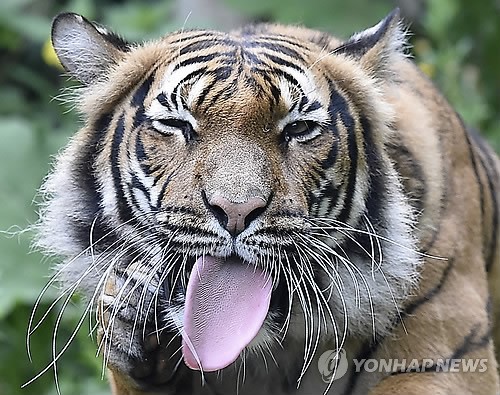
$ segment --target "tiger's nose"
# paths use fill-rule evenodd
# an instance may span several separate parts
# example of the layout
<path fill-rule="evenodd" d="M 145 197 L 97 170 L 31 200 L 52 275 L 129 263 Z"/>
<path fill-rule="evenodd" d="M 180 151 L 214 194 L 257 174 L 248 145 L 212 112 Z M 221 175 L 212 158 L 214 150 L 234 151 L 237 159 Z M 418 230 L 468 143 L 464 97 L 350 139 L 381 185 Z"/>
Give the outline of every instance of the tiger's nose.
<path fill-rule="evenodd" d="M 242 203 L 235 203 L 216 193 L 208 202 L 209 207 L 221 225 L 227 229 L 229 233 L 235 236 L 239 234 L 248 227 L 250 223 L 262 213 L 267 205 L 267 203 L 262 197 L 253 197 Z"/>

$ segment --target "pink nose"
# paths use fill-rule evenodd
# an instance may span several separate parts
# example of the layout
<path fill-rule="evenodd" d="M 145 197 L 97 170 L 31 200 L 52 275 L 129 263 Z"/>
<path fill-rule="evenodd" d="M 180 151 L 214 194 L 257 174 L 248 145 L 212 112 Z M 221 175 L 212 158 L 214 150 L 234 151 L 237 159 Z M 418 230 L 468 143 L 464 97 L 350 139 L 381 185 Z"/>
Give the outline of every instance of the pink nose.
<path fill-rule="evenodd" d="M 219 194 L 215 194 L 208 202 L 212 211 L 221 224 L 234 236 L 238 235 L 240 233 L 255 219 L 262 213 L 267 204 L 263 198 L 257 197 L 253 197 L 242 203 L 234 203 Z"/>

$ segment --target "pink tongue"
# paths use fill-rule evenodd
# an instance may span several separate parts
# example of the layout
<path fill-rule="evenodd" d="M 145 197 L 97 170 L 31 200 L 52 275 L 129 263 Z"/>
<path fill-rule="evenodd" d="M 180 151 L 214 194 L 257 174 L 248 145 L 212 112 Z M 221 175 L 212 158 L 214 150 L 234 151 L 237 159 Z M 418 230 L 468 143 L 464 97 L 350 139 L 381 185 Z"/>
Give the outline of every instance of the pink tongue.
<path fill-rule="evenodd" d="M 248 265 L 239 259 L 232 258 L 225 261 L 209 256 L 204 256 L 196 261 L 192 270 L 187 287 L 184 315 L 184 328 L 182 348 L 185 363 L 189 368 L 198 370 L 211 371 L 222 369 L 236 360 L 241 352 L 252 340 L 257 334 L 263 323 L 268 311 L 271 297 L 271 281 L 265 277 L 261 270 L 252 265 Z"/>

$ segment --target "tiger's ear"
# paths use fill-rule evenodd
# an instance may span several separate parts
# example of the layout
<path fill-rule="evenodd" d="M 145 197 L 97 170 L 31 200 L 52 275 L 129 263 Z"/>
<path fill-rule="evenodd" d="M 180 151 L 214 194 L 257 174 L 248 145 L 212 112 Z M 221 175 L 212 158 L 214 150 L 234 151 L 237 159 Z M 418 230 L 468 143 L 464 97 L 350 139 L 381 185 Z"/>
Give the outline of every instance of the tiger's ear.
<path fill-rule="evenodd" d="M 121 59 L 124 53 L 129 50 L 129 44 L 119 37 L 103 28 L 90 22 L 82 16 L 74 13 L 61 13 L 53 21 L 51 34 L 53 47 L 63 67 L 75 78 L 87 85 L 91 84 L 105 76 L 110 67 L 116 64 L 119 59 Z"/>
<path fill-rule="evenodd" d="M 399 8 L 396 8 L 375 26 L 355 34 L 333 51 L 336 54 L 344 54 L 359 60 L 364 67 L 369 71 L 375 72 L 385 70 L 387 65 L 394 56 L 402 55 L 406 44 L 405 31 L 402 26 Z"/>

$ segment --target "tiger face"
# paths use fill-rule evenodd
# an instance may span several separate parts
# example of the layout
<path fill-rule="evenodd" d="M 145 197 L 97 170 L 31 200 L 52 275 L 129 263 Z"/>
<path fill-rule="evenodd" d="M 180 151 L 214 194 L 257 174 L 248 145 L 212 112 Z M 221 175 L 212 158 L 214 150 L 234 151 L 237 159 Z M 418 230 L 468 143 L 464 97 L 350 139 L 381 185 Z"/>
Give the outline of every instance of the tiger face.
<path fill-rule="evenodd" d="M 334 383 L 324 383 L 307 370 L 323 349 L 347 347 L 354 338 L 358 343 L 388 335 L 401 318 L 400 310 L 416 290 L 425 254 L 418 252 L 425 233 L 415 225 L 429 220 L 430 214 L 421 209 L 424 198 L 411 184 L 414 174 L 398 167 L 402 159 L 388 148 L 398 144 L 398 98 L 403 72 L 411 67 L 402 50 L 404 40 L 397 11 L 379 24 L 344 41 L 311 30 L 274 25 L 256 25 L 229 34 L 212 31 L 181 31 L 144 45 L 132 45 L 76 14 L 62 14 L 53 21 L 53 44 L 64 67 L 84 84 L 78 101 L 86 123 L 62 153 L 44 187 L 48 199 L 41 213 L 39 246 L 68 259 L 57 276 L 67 285 L 65 292 L 83 292 L 98 316 L 101 348 L 115 380 L 114 393 L 133 393 L 133 388 L 168 389 L 169 393 L 206 393 L 207 387 L 197 385 L 197 370 L 214 389 L 225 391 L 239 385 L 241 368 L 257 380 L 262 393 L 291 393 L 291 384 L 306 380 L 305 391 L 327 391 Z M 268 367 L 266 358 L 273 359 L 279 368 Z M 218 381 L 214 372 L 224 370 L 224 378 Z M 288 384 L 277 384 L 275 377 L 284 377 Z M 425 203 L 432 207 L 440 198 Z"/>

